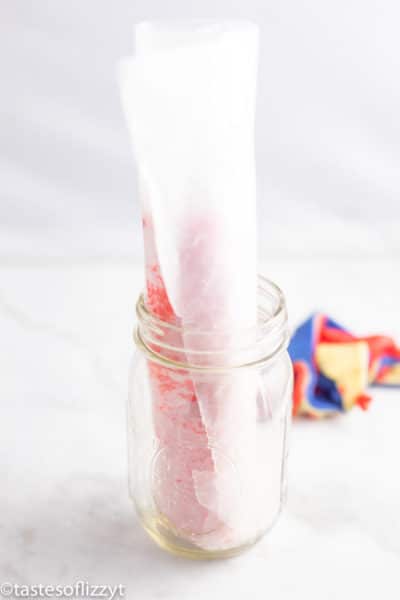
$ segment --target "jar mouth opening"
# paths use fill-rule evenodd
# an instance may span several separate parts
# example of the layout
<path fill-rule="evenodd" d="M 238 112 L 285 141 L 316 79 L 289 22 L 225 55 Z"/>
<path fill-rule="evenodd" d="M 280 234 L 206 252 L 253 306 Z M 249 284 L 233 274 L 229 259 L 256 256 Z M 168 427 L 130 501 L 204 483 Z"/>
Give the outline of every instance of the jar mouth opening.
<path fill-rule="evenodd" d="M 179 368 L 201 370 L 224 371 L 241 367 L 260 366 L 287 348 L 288 340 L 287 314 L 284 294 L 276 284 L 259 274 L 257 296 L 257 316 L 255 326 L 238 329 L 234 324 L 232 328 L 205 330 L 194 327 L 182 327 L 178 324 L 165 321 L 150 312 L 146 306 L 143 293 L 139 297 L 136 307 L 138 323 L 134 338 L 139 349 L 145 352 L 151 360 Z"/>
<path fill-rule="evenodd" d="M 250 333 L 261 328 L 273 328 L 282 318 L 287 319 L 286 304 L 283 292 L 279 286 L 271 280 L 259 274 L 258 277 L 258 295 L 264 297 L 268 295 L 273 298 L 275 306 L 272 307 L 271 311 L 264 310 L 260 302 L 258 308 L 258 314 L 257 323 L 254 327 L 240 329 L 242 334 Z M 143 323 L 147 326 L 164 334 L 168 331 L 180 333 L 184 330 L 186 334 L 192 334 L 198 336 L 213 336 L 226 333 L 228 329 L 220 328 L 215 328 L 207 330 L 194 327 L 184 327 L 164 320 L 151 313 L 146 306 L 144 295 L 145 294 L 141 293 L 136 304 L 136 312 L 139 323 Z"/>

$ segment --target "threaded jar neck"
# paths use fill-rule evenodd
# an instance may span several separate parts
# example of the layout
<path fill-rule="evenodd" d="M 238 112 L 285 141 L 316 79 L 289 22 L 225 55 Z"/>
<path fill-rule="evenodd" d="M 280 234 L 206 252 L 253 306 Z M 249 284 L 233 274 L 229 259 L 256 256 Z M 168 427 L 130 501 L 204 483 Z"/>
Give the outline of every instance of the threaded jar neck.
<path fill-rule="evenodd" d="M 257 368 L 272 360 L 287 348 L 289 338 L 286 305 L 284 296 L 278 285 L 259 275 L 257 294 L 257 317 L 255 325 L 244 329 L 236 327 L 234 323 L 227 329 L 202 330 L 194 327 L 184 327 L 177 323 L 171 323 L 163 320 L 148 311 L 143 294 L 139 297 L 136 307 L 138 322 L 134 337 L 139 350 L 147 354 L 151 360 L 180 369 L 216 371 L 224 371 L 241 368 Z"/>

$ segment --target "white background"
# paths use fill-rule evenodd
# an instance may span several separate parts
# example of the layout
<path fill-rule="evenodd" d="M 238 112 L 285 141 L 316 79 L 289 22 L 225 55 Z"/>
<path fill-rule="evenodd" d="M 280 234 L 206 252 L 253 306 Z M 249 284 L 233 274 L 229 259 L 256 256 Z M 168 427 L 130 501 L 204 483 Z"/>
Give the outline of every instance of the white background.
<path fill-rule="evenodd" d="M 249 553 L 231 561 L 199 564 L 177 560 L 158 550 L 137 524 L 127 490 L 125 407 L 135 300 L 142 286 L 141 235 L 130 142 L 122 113 L 115 75 L 117 58 L 131 51 L 133 21 L 145 18 L 184 17 L 246 17 L 258 21 L 261 28 L 257 146 L 262 271 L 281 284 L 287 298 L 292 327 L 314 309 L 324 310 L 358 334 L 387 333 L 400 340 L 400 169 L 400 3 L 396 0 L 55 0 L 0 0 L 0 581 L 21 584 L 72 584 L 79 579 L 94 584 L 125 585 L 127 600 L 294 600 L 398 599 L 400 595 L 399 444 L 400 390 L 371 389 L 374 400 L 367 414 L 358 410 L 329 421 L 296 421 L 292 427 L 288 504 L 275 530 Z"/>
<path fill-rule="evenodd" d="M 68 0 L 54 1 L 2 0 L 0 10 L 0 251 L 3 256 L 140 256 L 141 243 L 133 161 L 116 82 L 116 62 L 120 56 L 131 52 L 133 22 L 144 18 L 241 17 L 254 19 L 261 27 L 261 46 L 257 124 L 257 158 L 259 190 L 260 244 L 263 256 L 388 255 L 400 252 L 400 40 L 399 36 L 400 4 L 395 0 L 283 0 L 272 2 L 261 0 L 117 0 Z"/>

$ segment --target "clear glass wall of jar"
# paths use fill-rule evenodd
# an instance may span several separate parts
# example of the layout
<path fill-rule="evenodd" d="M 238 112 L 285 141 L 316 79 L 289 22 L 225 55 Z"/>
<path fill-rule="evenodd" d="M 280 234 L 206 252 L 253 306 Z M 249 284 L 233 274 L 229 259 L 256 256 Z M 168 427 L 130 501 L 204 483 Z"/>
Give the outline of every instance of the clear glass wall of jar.
<path fill-rule="evenodd" d="M 286 494 L 286 465 L 288 429 L 291 415 L 292 367 L 287 351 L 288 336 L 286 307 L 282 291 L 274 284 L 260 276 L 258 294 L 258 321 L 256 327 L 245 331 L 210 331 L 186 330 L 158 319 L 149 313 L 141 295 L 137 304 L 138 325 L 134 335 L 137 349 L 131 368 L 128 413 L 129 489 L 142 525 L 157 544 L 168 551 L 193 558 L 220 558 L 236 555 L 259 540 L 274 524 L 281 510 Z"/>

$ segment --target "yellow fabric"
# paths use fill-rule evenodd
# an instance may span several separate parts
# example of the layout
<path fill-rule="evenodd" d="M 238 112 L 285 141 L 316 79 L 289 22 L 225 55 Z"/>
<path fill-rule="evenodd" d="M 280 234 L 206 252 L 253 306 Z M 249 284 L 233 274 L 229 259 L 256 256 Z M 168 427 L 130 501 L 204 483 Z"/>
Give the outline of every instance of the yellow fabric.
<path fill-rule="evenodd" d="M 316 350 L 315 359 L 319 370 L 329 378 L 334 380 L 342 395 L 345 410 L 350 410 L 359 396 L 364 393 L 368 383 L 368 374 L 369 352 L 368 346 L 366 342 L 339 343 L 321 343 L 317 345 Z"/>
<path fill-rule="evenodd" d="M 389 372 L 382 376 L 379 380 L 380 383 L 388 384 L 397 385 L 400 383 L 400 364 L 397 364 L 392 366 Z"/>

